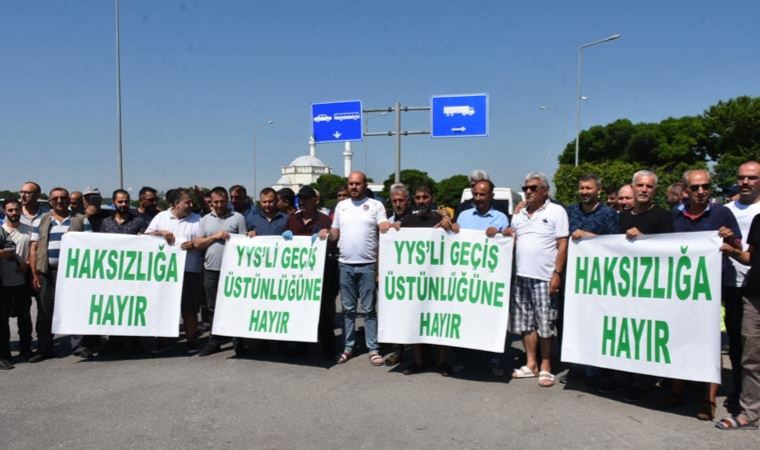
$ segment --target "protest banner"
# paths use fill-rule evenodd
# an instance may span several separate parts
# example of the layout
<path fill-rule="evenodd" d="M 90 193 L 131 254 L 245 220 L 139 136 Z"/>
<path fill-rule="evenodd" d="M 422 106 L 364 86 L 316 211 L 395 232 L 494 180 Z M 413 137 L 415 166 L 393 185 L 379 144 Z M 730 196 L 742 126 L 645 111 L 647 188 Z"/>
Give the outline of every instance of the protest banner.
<path fill-rule="evenodd" d="M 399 344 L 426 343 L 498 352 L 503 352 L 507 330 L 511 281 L 513 239 L 498 235 L 494 238 L 486 238 L 484 231 L 462 230 L 458 233 L 447 233 L 441 229 L 403 228 L 399 231 L 392 230 L 380 236 L 379 265 L 379 289 L 378 312 L 380 341 Z"/>
<path fill-rule="evenodd" d="M 316 342 L 322 292 L 323 275 L 326 252 L 326 240 L 314 240 L 310 237 L 298 236 L 286 240 L 279 236 L 259 236 L 252 238 L 241 236 L 232 236 L 225 246 L 222 263 L 212 331 L 214 335 L 288 341 Z"/>
<path fill-rule="evenodd" d="M 171 246 L 161 237 L 98 233 L 70 232 L 63 235 L 60 252 L 53 323 L 53 333 L 60 334 L 175 337 L 179 335 L 179 322 L 183 277 L 186 254 L 178 245 Z"/>
<path fill-rule="evenodd" d="M 719 250 L 722 241 L 714 231 L 641 236 L 633 241 L 622 235 L 602 236 L 570 242 L 566 280 L 562 361 L 678 379 L 720 383 L 720 323 L 722 255 Z"/>

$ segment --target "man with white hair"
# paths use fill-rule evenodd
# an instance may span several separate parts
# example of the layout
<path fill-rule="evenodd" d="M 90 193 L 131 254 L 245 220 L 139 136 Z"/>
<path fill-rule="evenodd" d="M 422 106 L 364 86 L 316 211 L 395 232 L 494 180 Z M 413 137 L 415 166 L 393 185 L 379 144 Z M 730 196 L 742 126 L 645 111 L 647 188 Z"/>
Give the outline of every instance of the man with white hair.
<path fill-rule="evenodd" d="M 515 260 L 516 272 L 513 300 L 510 304 L 510 323 L 512 332 L 521 333 L 527 357 L 526 364 L 513 372 L 513 378 L 532 378 L 538 376 L 539 386 L 550 387 L 555 384 L 551 366 L 551 354 L 553 339 L 557 334 L 558 297 L 566 261 L 569 230 L 567 211 L 561 206 L 549 200 L 549 184 L 546 176 L 539 172 L 531 172 L 525 178 L 525 184 L 522 188 L 526 198 L 525 205 L 512 219 L 512 227 L 515 237 L 516 256 Z M 539 346 L 541 353 L 540 364 L 537 358 Z"/>

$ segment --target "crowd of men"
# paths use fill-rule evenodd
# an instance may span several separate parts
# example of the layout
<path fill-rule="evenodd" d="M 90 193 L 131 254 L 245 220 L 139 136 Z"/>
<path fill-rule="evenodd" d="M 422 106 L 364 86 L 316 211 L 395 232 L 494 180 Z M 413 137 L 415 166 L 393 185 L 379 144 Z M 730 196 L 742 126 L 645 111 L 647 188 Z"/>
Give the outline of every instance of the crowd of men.
<path fill-rule="evenodd" d="M 200 345 L 213 320 L 224 246 L 231 235 L 264 236 L 307 236 L 328 240 L 318 336 L 324 356 L 341 365 L 357 355 L 356 317 L 363 318 L 365 343 L 370 364 L 375 366 L 403 364 L 403 374 L 410 375 L 425 369 L 426 345 L 413 345 L 409 350 L 398 344 L 382 350 L 377 337 L 377 286 L 379 233 L 409 227 L 437 227 L 454 234 L 463 229 L 481 230 L 491 238 L 498 233 L 515 238 L 514 282 L 509 305 L 509 330 L 522 337 L 526 357 L 525 364 L 512 370 L 512 379 L 536 379 L 541 387 L 553 387 L 557 370 L 552 365 L 552 350 L 562 336 L 563 286 L 569 241 L 619 233 L 633 240 L 649 234 L 714 230 L 723 238 L 722 296 L 734 387 L 725 404 L 734 415 L 715 423 L 720 429 L 754 429 L 760 417 L 760 176 L 760 163 L 750 160 L 737 168 L 737 183 L 730 202 L 724 205 L 713 198 L 710 172 L 700 169 L 685 171 L 682 181 L 666 188 L 670 211 L 655 204 L 658 175 L 645 169 L 632 174 L 631 183 L 614 190 L 604 190 L 600 176 L 588 173 L 578 180 L 578 202 L 565 207 L 550 198 L 548 177 L 538 171 L 526 175 L 522 189 L 525 199 L 510 215 L 493 207 L 494 185 L 485 171 L 473 171 L 470 176 L 472 200 L 454 210 L 436 209 L 432 187 L 418 185 L 412 192 L 400 183 L 390 188 L 390 218 L 383 203 L 373 198 L 364 173 L 351 172 L 333 210 L 320 209 L 319 192 L 307 185 L 298 190 L 264 188 L 254 202 L 243 186 L 217 187 L 205 193 L 178 188 L 166 193 L 169 208 L 159 212 L 157 191 L 147 186 L 140 190 L 138 208 L 132 208 L 129 192 L 118 188 L 112 195 L 113 210 L 102 209 L 102 196 L 96 188 L 73 193 L 59 186 L 48 191 L 49 212 L 43 213 L 40 203 L 41 188 L 35 181 L 22 184 L 18 199 L 6 199 L 3 205 L 5 220 L 0 231 L 0 279 L 2 283 L 0 327 L 0 369 L 12 369 L 9 318 L 17 319 L 19 338 L 17 359 L 37 363 L 55 356 L 52 325 L 61 238 L 68 231 L 157 235 L 186 251 L 181 307 L 187 353 L 206 356 L 223 350 L 230 339 L 210 334 Z M 573 365 L 558 382 L 584 385 L 603 393 L 620 393 L 626 401 L 636 402 L 661 379 L 586 366 Z M 88 336 L 70 336 L 72 353 L 87 359 L 111 351 L 148 351 L 156 355 L 172 349 L 175 342 L 165 339 Z M 444 376 L 465 371 L 465 361 L 485 359 L 493 376 L 505 376 L 502 356 L 432 345 L 435 370 Z M 231 346 L 238 357 L 262 352 L 275 343 L 246 339 L 234 339 Z M 708 420 L 715 418 L 718 384 L 709 384 L 697 418 Z M 685 403 L 684 381 L 670 380 L 671 392 L 661 401 L 664 409 Z M 335 301 L 339 293 L 342 307 L 342 343 L 335 337 Z M 37 349 L 32 349 L 31 298 L 36 299 Z M 294 356 L 305 352 L 304 344 L 291 344 L 281 347 Z"/>

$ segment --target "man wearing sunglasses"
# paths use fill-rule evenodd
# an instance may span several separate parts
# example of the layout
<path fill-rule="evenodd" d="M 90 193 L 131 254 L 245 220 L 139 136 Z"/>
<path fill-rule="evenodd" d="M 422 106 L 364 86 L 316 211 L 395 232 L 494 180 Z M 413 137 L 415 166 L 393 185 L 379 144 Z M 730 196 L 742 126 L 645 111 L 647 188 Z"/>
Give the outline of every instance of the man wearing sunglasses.
<path fill-rule="evenodd" d="M 709 172 L 704 169 L 687 170 L 683 175 L 683 180 L 687 197 L 682 204 L 672 209 L 675 232 L 687 232 L 716 230 L 724 240 L 725 244 L 741 249 L 741 233 L 736 219 L 730 209 L 718 203 L 711 202 L 711 178 Z M 700 420 L 710 420 L 714 418 L 716 408 L 715 401 L 719 385 L 711 383 L 708 387 L 702 407 L 697 416 Z M 683 404 L 684 398 L 685 383 L 680 380 L 672 380 L 673 391 L 664 399 L 661 406 L 665 409 Z M 722 278 L 724 286 L 735 277 L 733 273 L 733 267 L 724 253 L 722 265 Z M 720 332 L 716 330 L 706 330 L 706 332 Z"/>
<path fill-rule="evenodd" d="M 538 375 L 539 387 L 550 387 L 555 384 L 551 366 L 551 354 L 553 339 L 557 334 L 558 296 L 566 261 L 569 229 L 567 212 L 564 207 L 550 201 L 548 180 L 543 173 L 533 172 L 526 176 L 523 188 L 526 198 L 525 207 L 513 216 L 512 225 L 515 237 L 516 254 L 515 259 L 516 277 L 510 309 L 510 328 L 512 332 L 522 334 L 527 360 L 526 364 L 513 372 L 512 378 L 532 378 Z M 538 356 L 539 345 L 541 354 L 540 362 Z"/>
<path fill-rule="evenodd" d="M 726 400 L 726 406 L 732 410 L 738 408 L 742 387 L 742 337 L 741 328 L 743 313 L 743 305 L 742 298 L 747 295 L 747 275 L 749 268 L 732 258 L 730 268 L 733 272 L 733 276 L 727 280 L 723 288 L 723 301 L 725 309 L 725 324 L 729 340 L 729 355 L 732 367 L 733 390 Z M 738 222 L 742 237 L 742 247 L 745 252 L 748 248 L 747 239 L 753 218 L 760 213 L 760 163 L 756 161 L 748 161 L 738 167 L 737 174 L 737 183 L 739 190 L 739 198 L 727 204 L 727 208 L 733 213 Z"/>
<path fill-rule="evenodd" d="M 30 364 L 43 361 L 54 356 L 52 326 L 57 274 L 62 235 L 70 231 L 91 231 L 90 224 L 85 215 L 69 212 L 69 206 L 70 200 L 68 191 L 60 186 L 51 190 L 49 194 L 49 203 L 52 210 L 42 216 L 39 227 L 31 234 L 30 265 L 34 289 L 39 291 L 36 327 L 38 338 L 38 353 L 29 360 Z M 92 350 L 88 348 L 82 356 L 88 357 L 92 355 Z"/>

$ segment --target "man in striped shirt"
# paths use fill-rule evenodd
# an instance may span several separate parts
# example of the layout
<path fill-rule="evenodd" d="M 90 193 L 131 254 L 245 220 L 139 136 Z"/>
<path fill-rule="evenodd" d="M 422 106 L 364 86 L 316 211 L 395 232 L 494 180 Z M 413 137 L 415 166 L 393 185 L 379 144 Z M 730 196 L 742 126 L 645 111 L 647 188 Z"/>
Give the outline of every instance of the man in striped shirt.
<path fill-rule="evenodd" d="M 53 343 L 52 325 L 57 273 L 62 235 L 70 231 L 91 231 L 90 223 L 84 215 L 70 212 L 68 208 L 70 200 L 68 191 L 60 186 L 51 190 L 49 194 L 49 200 L 51 211 L 42 216 L 39 227 L 31 235 L 30 266 L 32 270 L 33 287 L 40 292 L 38 299 L 38 311 L 36 327 L 38 336 L 38 353 L 28 361 L 32 363 L 40 362 L 54 356 Z"/>

